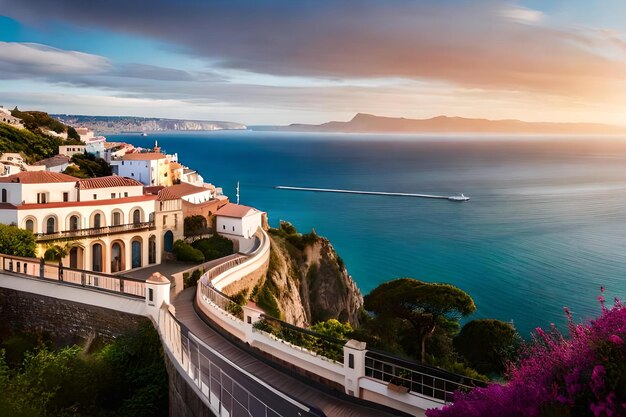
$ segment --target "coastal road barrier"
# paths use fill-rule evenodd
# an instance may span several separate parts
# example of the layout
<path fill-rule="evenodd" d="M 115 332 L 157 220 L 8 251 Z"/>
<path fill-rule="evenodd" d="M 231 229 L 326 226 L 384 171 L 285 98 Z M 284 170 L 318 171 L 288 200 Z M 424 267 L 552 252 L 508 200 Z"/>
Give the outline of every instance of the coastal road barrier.
<path fill-rule="evenodd" d="M 295 191 L 303 191 L 316 192 L 333 193 L 367 195 L 402 197 L 422 198 L 439 199 L 449 200 L 455 197 L 436 195 L 411 193 L 389 192 L 375 191 L 355 190 L 337 189 L 319 188 L 305 187 L 283 186 L 274 186 L 275 189 Z"/>

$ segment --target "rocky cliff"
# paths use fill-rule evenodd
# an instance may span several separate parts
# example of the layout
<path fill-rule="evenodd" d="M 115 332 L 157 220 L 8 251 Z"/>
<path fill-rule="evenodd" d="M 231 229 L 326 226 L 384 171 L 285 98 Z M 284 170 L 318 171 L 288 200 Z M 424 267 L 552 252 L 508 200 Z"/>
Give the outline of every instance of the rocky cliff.
<path fill-rule="evenodd" d="M 279 316 L 286 321 L 299 326 L 306 326 L 332 318 L 357 326 L 363 302 L 362 295 L 329 241 L 312 233 L 301 235 L 289 223 L 282 223 L 280 229 L 270 229 L 270 235 L 272 242 L 270 260 L 266 278 L 257 286 L 255 297 L 258 304 L 270 314 Z"/>

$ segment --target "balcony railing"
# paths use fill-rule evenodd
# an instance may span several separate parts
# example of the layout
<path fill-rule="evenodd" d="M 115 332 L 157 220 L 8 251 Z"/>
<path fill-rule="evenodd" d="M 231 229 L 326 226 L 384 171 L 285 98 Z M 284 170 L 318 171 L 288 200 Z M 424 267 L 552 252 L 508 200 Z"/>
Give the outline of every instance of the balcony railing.
<path fill-rule="evenodd" d="M 36 234 L 37 240 L 39 242 L 47 241 L 76 239 L 128 232 L 148 229 L 152 229 L 156 226 L 154 221 L 149 221 L 147 222 L 143 222 L 103 227 L 82 229 L 61 231 L 50 233 L 42 233 Z"/>

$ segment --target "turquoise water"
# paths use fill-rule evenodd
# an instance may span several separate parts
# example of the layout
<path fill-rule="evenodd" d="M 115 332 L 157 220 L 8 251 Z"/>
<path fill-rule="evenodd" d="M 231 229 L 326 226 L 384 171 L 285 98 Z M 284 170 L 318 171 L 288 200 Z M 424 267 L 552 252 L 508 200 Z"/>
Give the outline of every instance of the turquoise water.
<path fill-rule="evenodd" d="M 267 211 L 272 225 L 285 218 L 303 232 L 314 230 L 330 239 L 364 294 L 383 281 L 406 276 L 455 284 L 472 295 L 479 309 L 473 317 L 492 317 L 513 322 L 525 337 L 537 326 L 563 325 L 563 307 L 568 305 L 578 319 L 595 316 L 600 309 L 596 300 L 601 285 L 606 286 L 608 298 L 626 296 L 626 139 L 569 138 L 494 138 L 362 135 L 296 134 L 261 132 L 204 132 L 200 133 L 110 136 L 109 140 L 124 140 L 142 146 L 151 145 L 157 139 L 166 152 L 178 152 L 181 162 L 199 171 L 206 180 L 220 186 L 234 201 L 236 181 L 241 182 L 241 202 Z M 470 203 L 455 203 L 444 200 L 286 191 L 272 188 L 278 185 L 451 195 L 462 192 L 471 197 Z"/>

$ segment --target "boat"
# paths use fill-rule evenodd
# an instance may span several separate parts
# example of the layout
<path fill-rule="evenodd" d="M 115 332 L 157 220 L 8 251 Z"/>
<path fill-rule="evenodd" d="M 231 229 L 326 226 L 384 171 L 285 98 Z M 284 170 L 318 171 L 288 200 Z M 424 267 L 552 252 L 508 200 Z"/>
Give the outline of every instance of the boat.
<path fill-rule="evenodd" d="M 469 197 L 465 196 L 464 195 L 462 192 L 461 194 L 456 196 L 452 196 L 448 197 L 448 200 L 453 201 L 460 202 L 469 201 L 470 199 Z"/>
<path fill-rule="evenodd" d="M 144 132 L 140 134 L 142 135 L 140 136 L 145 137 L 149 135 L 145 132 Z"/>

